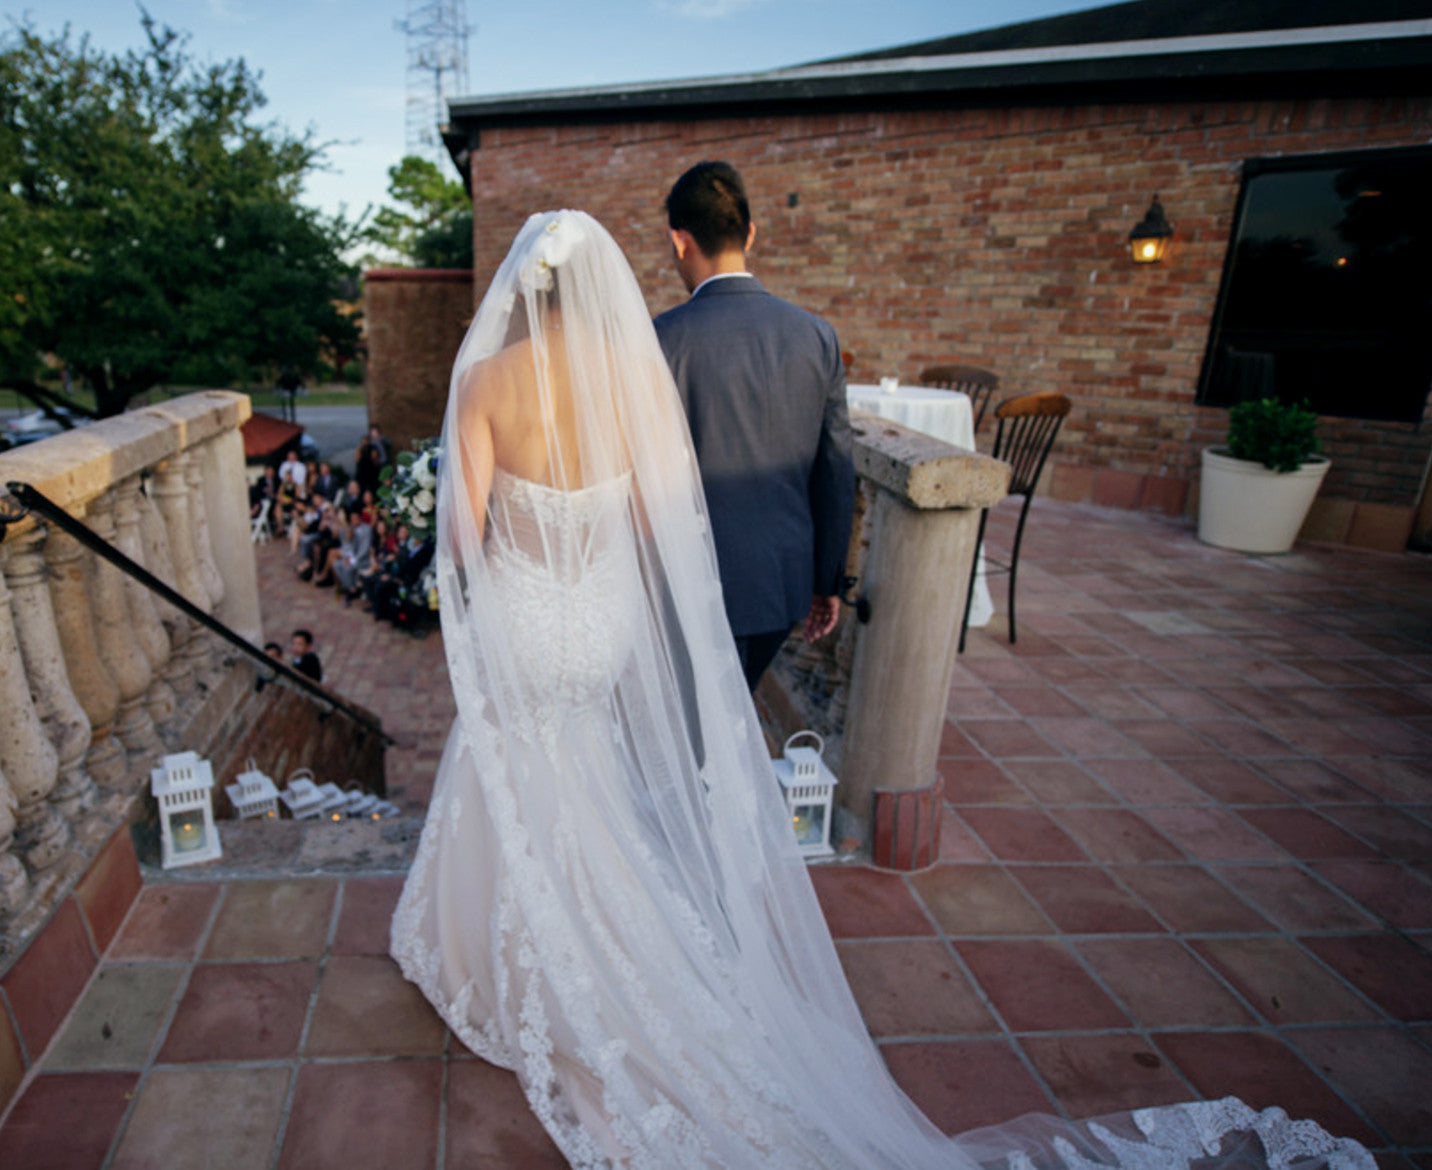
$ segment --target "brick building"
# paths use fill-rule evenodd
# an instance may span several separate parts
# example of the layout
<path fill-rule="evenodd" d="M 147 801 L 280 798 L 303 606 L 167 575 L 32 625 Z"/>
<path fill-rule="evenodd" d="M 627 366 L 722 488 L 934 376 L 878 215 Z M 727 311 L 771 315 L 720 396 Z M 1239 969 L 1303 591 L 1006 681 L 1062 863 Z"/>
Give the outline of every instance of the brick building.
<path fill-rule="evenodd" d="M 1205 2 L 1201 0 L 1139 1 L 770 73 L 463 100 L 453 104 L 447 142 L 474 195 L 476 295 L 480 295 L 527 213 L 555 206 L 579 206 L 602 220 L 626 251 L 654 314 L 685 296 L 671 266 L 661 201 L 673 178 L 698 158 L 728 158 L 744 173 L 759 230 L 751 267 L 772 290 L 827 316 L 854 357 L 851 380 L 913 379 L 925 364 L 956 359 L 997 370 L 1005 393 L 1058 389 L 1075 400 L 1045 484 L 1056 497 L 1180 514 L 1195 508 L 1199 448 L 1222 435 L 1232 372 L 1211 367 L 1215 353 L 1230 361 L 1252 334 L 1235 332 L 1223 286 L 1259 173 L 1345 175 L 1389 157 L 1400 167 L 1397 191 L 1419 192 L 1432 161 L 1432 4 L 1425 0 Z M 1432 254 L 1427 204 L 1401 247 L 1395 337 L 1329 326 L 1310 312 L 1261 343 L 1260 387 L 1292 397 L 1311 387 L 1332 469 L 1304 535 L 1393 550 L 1432 530 L 1425 480 L 1432 443 L 1426 361 L 1413 341 L 1427 334 L 1430 269 L 1407 266 Z M 1167 257 L 1156 265 L 1134 264 L 1126 239 L 1157 193 L 1175 230 Z M 1395 347 L 1400 391 L 1387 390 Z M 1384 194 L 1364 182 L 1355 197 Z"/>

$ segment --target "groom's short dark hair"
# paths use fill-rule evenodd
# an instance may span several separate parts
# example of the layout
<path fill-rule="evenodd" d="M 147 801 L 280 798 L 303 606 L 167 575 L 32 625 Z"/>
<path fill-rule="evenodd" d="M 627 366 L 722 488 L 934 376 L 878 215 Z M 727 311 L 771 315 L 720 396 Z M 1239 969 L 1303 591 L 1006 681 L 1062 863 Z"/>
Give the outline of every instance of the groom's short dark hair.
<path fill-rule="evenodd" d="M 688 169 L 676 182 L 665 200 L 670 229 L 688 231 L 704 255 L 711 257 L 733 248 L 744 250 L 749 234 L 751 218 L 743 182 L 734 167 L 724 161 L 703 161 Z"/>

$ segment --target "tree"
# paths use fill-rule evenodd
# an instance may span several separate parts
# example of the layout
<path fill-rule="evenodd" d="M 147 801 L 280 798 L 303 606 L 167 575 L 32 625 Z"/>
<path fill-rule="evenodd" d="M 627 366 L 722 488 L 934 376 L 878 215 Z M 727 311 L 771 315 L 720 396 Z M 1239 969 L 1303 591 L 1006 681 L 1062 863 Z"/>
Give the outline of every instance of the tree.
<path fill-rule="evenodd" d="M 473 224 L 471 203 L 461 183 L 444 177 L 437 165 L 421 156 L 408 155 L 389 169 L 388 197 L 403 207 L 381 207 L 363 233 L 364 240 L 393 252 L 418 268 L 471 268 L 473 261 Z"/>
<path fill-rule="evenodd" d="M 334 305 L 337 289 L 355 274 L 340 258 L 356 229 L 297 203 L 304 176 L 322 162 L 322 147 L 255 119 L 266 100 L 243 60 L 200 66 L 188 56 L 185 37 L 145 16 L 146 48 L 110 57 L 66 32 L 47 40 L 25 24 L 0 38 L 0 272 L 0 339 L 0 382 L 42 403 L 55 398 L 35 377 L 43 355 L 53 355 L 91 386 L 100 417 L 121 412 L 133 396 L 164 382 L 226 384 L 269 381 L 281 365 L 311 370 L 323 352 L 346 358 L 357 345 L 357 325 Z"/>

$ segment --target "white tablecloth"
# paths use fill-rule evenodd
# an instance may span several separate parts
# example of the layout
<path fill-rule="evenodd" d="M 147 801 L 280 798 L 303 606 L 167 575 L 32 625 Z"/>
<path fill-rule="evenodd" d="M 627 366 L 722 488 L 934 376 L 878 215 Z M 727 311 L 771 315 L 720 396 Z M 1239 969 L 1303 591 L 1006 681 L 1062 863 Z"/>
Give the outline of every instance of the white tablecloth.
<path fill-rule="evenodd" d="M 847 384 L 847 400 L 851 407 L 869 412 L 938 438 L 952 445 L 974 450 L 975 446 L 972 406 L 969 397 L 963 393 L 926 387 L 901 385 L 891 394 L 875 384 Z M 994 613 L 985 573 L 984 557 L 982 549 L 976 567 L 975 589 L 971 599 L 969 626 L 984 627 Z"/>

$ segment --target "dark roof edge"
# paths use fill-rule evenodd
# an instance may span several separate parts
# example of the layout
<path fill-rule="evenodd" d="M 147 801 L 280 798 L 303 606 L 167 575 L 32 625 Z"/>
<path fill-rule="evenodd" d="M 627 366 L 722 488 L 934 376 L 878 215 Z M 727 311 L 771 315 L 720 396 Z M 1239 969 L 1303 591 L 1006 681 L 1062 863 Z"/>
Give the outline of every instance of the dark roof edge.
<path fill-rule="evenodd" d="M 1252 76 L 1398 73 L 1432 65 L 1432 19 L 1375 24 L 1218 35 L 814 65 L 766 72 L 615 86 L 497 95 L 454 100 L 450 105 L 452 129 L 462 133 L 486 126 L 613 118 L 644 120 L 719 108 L 796 106 L 825 101 L 899 99 L 1063 87 L 1124 88 L 1141 84 L 1200 83 Z"/>

